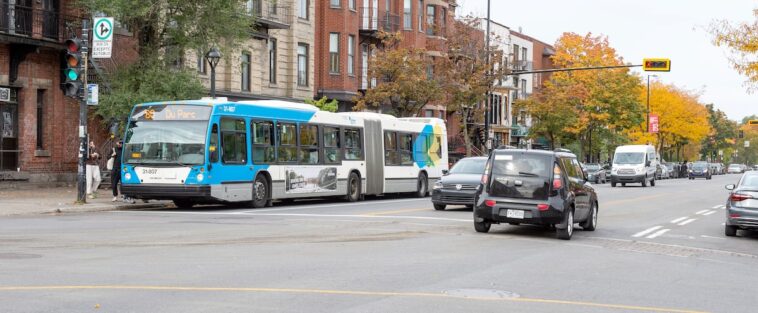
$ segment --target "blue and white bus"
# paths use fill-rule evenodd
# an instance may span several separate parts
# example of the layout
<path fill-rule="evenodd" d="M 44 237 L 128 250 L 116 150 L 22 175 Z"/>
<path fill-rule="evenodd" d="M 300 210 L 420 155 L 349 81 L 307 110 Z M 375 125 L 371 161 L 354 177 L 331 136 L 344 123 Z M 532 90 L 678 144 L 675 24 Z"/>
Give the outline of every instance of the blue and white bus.
<path fill-rule="evenodd" d="M 376 113 L 362 112 L 334 113 L 321 111 L 312 105 L 280 101 L 228 101 L 224 98 L 148 103 L 136 105 L 131 114 L 124 138 L 122 166 L 122 194 L 133 198 L 172 200 L 178 207 L 187 208 L 199 203 L 249 203 L 256 208 L 271 206 L 273 200 L 338 196 L 357 202 L 365 195 L 412 192 L 421 197 L 428 194 L 430 183 L 439 178 L 448 167 L 446 127 L 443 120 L 434 118 L 400 118 Z"/>

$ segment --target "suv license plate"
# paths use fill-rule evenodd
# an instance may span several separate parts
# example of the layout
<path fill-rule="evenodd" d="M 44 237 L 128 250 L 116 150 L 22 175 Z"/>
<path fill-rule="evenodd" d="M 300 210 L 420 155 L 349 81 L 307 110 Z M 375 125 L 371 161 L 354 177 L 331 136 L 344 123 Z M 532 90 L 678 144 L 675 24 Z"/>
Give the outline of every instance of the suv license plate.
<path fill-rule="evenodd" d="M 524 217 L 524 211 L 522 210 L 516 210 L 508 209 L 506 212 L 506 217 L 508 218 L 523 219 Z"/>

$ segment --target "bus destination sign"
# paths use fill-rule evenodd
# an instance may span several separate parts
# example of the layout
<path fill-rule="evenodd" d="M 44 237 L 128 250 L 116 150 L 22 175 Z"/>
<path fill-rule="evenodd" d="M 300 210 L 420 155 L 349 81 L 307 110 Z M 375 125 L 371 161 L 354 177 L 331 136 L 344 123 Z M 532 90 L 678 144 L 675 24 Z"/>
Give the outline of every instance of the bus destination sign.
<path fill-rule="evenodd" d="M 190 121 L 197 120 L 209 120 L 212 107 L 206 106 L 184 105 L 152 105 L 150 106 L 142 106 L 135 108 L 134 112 L 131 117 L 132 120 L 141 121 L 145 121 L 160 120 L 164 121 L 175 120 L 186 120 Z"/>

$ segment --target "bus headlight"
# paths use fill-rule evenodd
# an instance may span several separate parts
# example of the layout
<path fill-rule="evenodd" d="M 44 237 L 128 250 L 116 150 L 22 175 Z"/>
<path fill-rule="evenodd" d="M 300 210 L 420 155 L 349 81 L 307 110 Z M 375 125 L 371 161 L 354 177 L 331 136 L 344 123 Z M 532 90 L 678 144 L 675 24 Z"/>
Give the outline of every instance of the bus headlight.
<path fill-rule="evenodd" d="M 200 182 L 204 179 L 204 175 L 202 173 L 198 173 L 200 174 L 197 174 L 196 178 L 198 182 Z"/>
<path fill-rule="evenodd" d="M 126 180 L 131 180 L 131 174 L 129 173 L 128 173 L 124 174 L 125 181 Z"/>

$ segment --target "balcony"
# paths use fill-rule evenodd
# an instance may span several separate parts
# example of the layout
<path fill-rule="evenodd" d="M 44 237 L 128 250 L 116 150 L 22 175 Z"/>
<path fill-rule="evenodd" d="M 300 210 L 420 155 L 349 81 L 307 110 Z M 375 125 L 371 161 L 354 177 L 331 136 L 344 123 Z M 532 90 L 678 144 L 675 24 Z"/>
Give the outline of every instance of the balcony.
<path fill-rule="evenodd" d="M 511 63 L 512 69 L 514 72 L 531 71 L 533 68 L 533 63 L 532 61 L 524 60 L 515 60 L 515 61 Z"/>
<path fill-rule="evenodd" d="M 247 13 L 253 15 L 256 23 L 258 27 L 267 30 L 271 29 L 288 29 L 293 21 L 293 16 L 291 13 L 291 7 L 283 5 L 274 0 L 250 0 L 246 2 L 245 9 Z M 267 38 L 267 35 L 263 34 L 256 34 L 260 37 Z"/>
<path fill-rule="evenodd" d="M 73 16 L 65 16 L 53 10 L 47 10 L 36 7 L 31 7 L 13 4 L 6 0 L 0 2 L 0 35 L 9 35 L 8 41 L 15 43 L 49 46 L 59 48 L 59 44 L 63 41 L 70 35 L 66 31 L 66 25 L 79 25 L 78 18 Z"/>
<path fill-rule="evenodd" d="M 359 29 L 360 33 L 366 35 L 373 35 L 380 30 L 386 32 L 395 32 L 399 30 L 400 24 L 400 16 L 387 11 L 379 10 L 377 8 L 369 7 L 361 7 L 359 10 L 359 23 L 360 21 Z"/>

